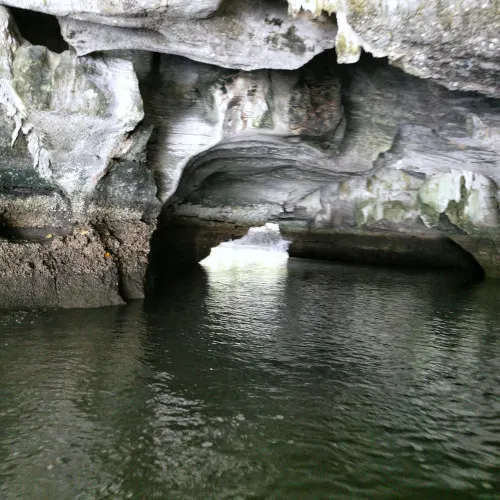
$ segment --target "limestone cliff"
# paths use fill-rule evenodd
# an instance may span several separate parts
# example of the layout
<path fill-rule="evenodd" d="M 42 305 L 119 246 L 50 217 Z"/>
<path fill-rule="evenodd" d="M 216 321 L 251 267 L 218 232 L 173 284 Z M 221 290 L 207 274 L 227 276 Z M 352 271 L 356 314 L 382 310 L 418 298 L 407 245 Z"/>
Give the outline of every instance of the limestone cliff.
<path fill-rule="evenodd" d="M 123 1 L 3 0 L 0 11 L 0 300 L 3 306 L 100 306 L 143 296 L 150 242 L 159 215 L 154 260 L 193 261 L 202 257 L 212 243 L 236 235 L 253 225 L 276 220 L 291 239 L 293 254 L 346 260 L 408 262 L 442 265 L 462 265 L 464 256 L 473 255 L 489 276 L 500 276 L 500 229 L 498 223 L 500 168 L 500 120 L 499 51 L 500 15 L 497 1 L 421 2 L 332 0 L 246 1 L 199 0 L 193 2 L 137 0 Z"/>

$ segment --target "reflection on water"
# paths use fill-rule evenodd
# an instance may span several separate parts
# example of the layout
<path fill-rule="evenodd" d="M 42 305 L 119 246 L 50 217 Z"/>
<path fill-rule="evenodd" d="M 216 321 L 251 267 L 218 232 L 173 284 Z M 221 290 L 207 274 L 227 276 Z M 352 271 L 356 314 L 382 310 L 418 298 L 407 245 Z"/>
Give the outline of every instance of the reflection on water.
<path fill-rule="evenodd" d="M 217 271 L 199 269 L 149 303 L 92 311 L 0 312 L 0 498 L 354 498 L 498 498 L 500 487 L 500 287 L 498 283 L 466 284 L 460 276 L 361 268 L 290 259 L 287 265 L 276 268 L 241 267 Z"/>

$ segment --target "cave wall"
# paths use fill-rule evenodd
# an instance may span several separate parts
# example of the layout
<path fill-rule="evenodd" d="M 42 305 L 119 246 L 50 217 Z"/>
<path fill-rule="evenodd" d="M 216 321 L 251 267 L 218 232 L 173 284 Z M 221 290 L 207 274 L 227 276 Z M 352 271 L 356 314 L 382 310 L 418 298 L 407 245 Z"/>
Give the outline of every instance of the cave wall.
<path fill-rule="evenodd" d="M 4 306 L 98 306 L 143 297 L 152 234 L 155 260 L 193 262 L 222 238 L 241 235 L 248 227 L 275 220 L 293 240 L 292 254 L 359 261 L 462 266 L 472 254 L 489 276 L 500 276 L 500 236 L 498 220 L 500 169 L 500 120 L 498 44 L 499 11 L 494 2 L 464 2 L 459 12 L 451 2 L 291 1 L 256 0 L 249 2 L 212 0 L 157 2 L 102 2 L 7 0 L 0 5 L 0 300 Z"/>

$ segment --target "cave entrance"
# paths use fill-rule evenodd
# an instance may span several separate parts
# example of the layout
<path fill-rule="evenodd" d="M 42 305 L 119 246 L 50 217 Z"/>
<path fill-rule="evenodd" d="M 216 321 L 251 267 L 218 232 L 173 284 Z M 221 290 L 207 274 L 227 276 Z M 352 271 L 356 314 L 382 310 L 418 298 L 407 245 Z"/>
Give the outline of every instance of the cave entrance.
<path fill-rule="evenodd" d="M 278 224 L 274 223 L 268 223 L 263 226 L 249 228 L 248 233 L 241 238 L 224 242 L 212 248 L 209 256 L 200 261 L 201 265 L 208 269 L 216 270 L 237 267 L 241 267 L 252 266 L 252 268 L 259 267 L 274 267 L 286 265 L 288 258 L 288 248 L 291 242 L 282 238 Z"/>
<path fill-rule="evenodd" d="M 51 51 L 57 53 L 61 53 L 69 49 L 69 46 L 62 36 L 59 22 L 55 16 L 29 10 L 12 7 L 8 7 L 11 13 L 23 38 L 33 45 L 39 45 L 47 47 Z"/>

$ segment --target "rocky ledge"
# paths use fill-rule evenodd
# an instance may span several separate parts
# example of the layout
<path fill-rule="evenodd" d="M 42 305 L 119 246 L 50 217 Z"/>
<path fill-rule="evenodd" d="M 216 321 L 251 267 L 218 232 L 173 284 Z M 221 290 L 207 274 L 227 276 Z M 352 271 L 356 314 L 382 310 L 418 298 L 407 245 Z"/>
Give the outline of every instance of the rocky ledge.
<path fill-rule="evenodd" d="M 3 0 L 0 13 L 0 307 L 54 306 L 89 307 L 116 304 L 142 296 L 161 268 L 170 272 L 200 261 L 217 242 L 242 235 L 251 226 L 274 221 L 292 242 L 291 255 L 360 262 L 462 267 L 479 266 L 488 277 L 500 277 L 500 229 L 498 224 L 500 167 L 499 9 L 496 1 L 402 2 L 309 0 L 233 2 L 216 0 L 185 2 Z"/>

